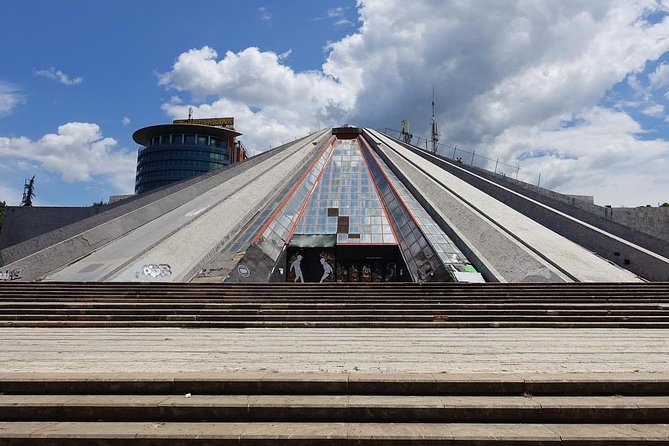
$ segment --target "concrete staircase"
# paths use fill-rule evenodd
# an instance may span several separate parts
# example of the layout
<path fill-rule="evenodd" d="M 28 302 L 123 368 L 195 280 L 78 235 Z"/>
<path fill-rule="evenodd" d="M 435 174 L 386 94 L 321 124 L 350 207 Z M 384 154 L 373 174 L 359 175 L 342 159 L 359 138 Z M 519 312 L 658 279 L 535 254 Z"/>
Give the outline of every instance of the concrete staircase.
<path fill-rule="evenodd" d="M 170 327 L 193 328 L 303 327 L 432 328 L 530 327 L 595 328 L 669 328 L 669 283 L 622 284 L 586 283 L 564 284 L 343 284 L 317 285 L 269 284 L 189 284 L 59 283 L 38 283 L 8 283 L 0 285 L 0 327 Z"/>
<path fill-rule="evenodd" d="M 0 375 L 0 444 L 149 444 L 296 445 L 376 445 L 385 444 L 546 445 L 550 444 L 609 445 L 669 444 L 669 375 L 559 375 L 460 375 L 438 374 L 400 375 L 247 373 L 243 374 L 193 374 L 138 376 L 113 374 L 105 375 Z"/>

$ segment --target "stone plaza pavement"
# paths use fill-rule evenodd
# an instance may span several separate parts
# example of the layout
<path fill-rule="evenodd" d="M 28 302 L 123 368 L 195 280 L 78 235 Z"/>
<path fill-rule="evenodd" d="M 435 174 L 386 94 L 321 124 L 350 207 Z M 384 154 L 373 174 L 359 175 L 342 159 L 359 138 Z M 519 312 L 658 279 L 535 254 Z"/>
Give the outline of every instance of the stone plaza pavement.
<path fill-rule="evenodd" d="M 99 373 L 120 372 L 143 373 L 218 372 L 242 372 L 397 373 L 669 373 L 669 329 L 615 329 L 485 328 L 440 329 L 290 328 L 209 329 L 147 328 L 110 329 L 98 328 L 3 328 L 0 332 L 0 373 Z"/>

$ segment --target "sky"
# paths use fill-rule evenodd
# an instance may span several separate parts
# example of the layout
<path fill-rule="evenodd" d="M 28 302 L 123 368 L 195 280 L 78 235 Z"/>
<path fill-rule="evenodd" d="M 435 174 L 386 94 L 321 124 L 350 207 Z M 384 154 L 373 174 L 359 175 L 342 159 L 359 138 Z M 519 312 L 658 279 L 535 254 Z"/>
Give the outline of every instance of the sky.
<path fill-rule="evenodd" d="M 36 206 L 87 206 L 116 194 L 133 193 L 137 148 L 130 135 L 139 128 L 185 118 L 192 106 L 195 118 L 234 116 L 243 143 L 253 155 L 319 128 L 347 123 L 365 127 L 398 129 L 402 119 L 408 119 L 414 136 L 428 134 L 433 84 L 441 142 L 518 167 L 517 178 L 564 193 L 593 195 L 597 204 L 619 206 L 655 206 L 669 199 L 669 1 L 485 0 L 344 0 L 226 1 L 118 0 L 0 1 L 0 55 L 0 199 L 11 205 L 20 203 L 24 180 L 35 174 Z"/>

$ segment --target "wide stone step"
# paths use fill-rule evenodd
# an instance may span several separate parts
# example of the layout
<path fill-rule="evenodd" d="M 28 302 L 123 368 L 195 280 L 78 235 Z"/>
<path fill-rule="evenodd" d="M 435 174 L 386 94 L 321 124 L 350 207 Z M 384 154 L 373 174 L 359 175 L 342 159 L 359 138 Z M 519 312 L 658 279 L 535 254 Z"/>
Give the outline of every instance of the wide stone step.
<path fill-rule="evenodd" d="M 248 296 L 289 296 L 299 289 L 299 295 L 317 297 L 325 294 L 353 298 L 365 295 L 380 297 L 392 297 L 405 298 L 422 295 L 463 297 L 479 295 L 489 295 L 527 297 L 536 297 L 548 294 L 562 297 L 577 296 L 581 297 L 626 295 L 630 297 L 654 296 L 659 297 L 669 294 L 669 283 L 621 284 L 588 284 L 584 283 L 566 284 L 400 284 L 309 284 L 302 285 L 288 284 L 262 284 L 244 285 L 222 284 L 164 284 L 160 283 L 138 284 L 96 283 L 3 283 L 0 289 L 0 295 L 28 295 L 36 291 L 45 296 L 55 297 L 59 295 L 82 295 L 93 294 L 115 296 L 159 295 L 165 298 L 187 294 L 191 296 L 241 297 Z"/>
<path fill-rule="evenodd" d="M 564 396 L 429 396 L 312 395 L 176 395 L 0 395 L 0 421 L 131 421 L 186 422 L 200 421 L 221 422 L 271 421 L 276 422 L 302 421 L 307 422 L 378 422 L 389 423 L 412 422 L 455 423 L 669 423 L 669 397 L 629 396 L 584 397 Z"/>
<path fill-rule="evenodd" d="M 567 328 L 571 329 L 580 328 L 624 328 L 647 329 L 669 329 L 669 322 L 604 321 L 590 322 L 560 321 L 524 321 L 520 320 L 506 321 L 451 321 L 438 319 L 424 322 L 416 321 L 380 321 L 376 320 L 364 321 L 260 321 L 255 320 L 247 321 L 175 321 L 171 320 L 157 321 L 153 320 L 143 321 L 136 320 L 124 321 L 101 320 L 97 321 L 75 321 L 62 319 L 54 321 L 39 320 L 35 321 L 25 320 L 0 320 L 0 328 L 12 327 L 17 328 L 156 328 L 160 327 L 169 328 L 188 328 L 192 329 L 203 328 Z"/>
<path fill-rule="evenodd" d="M 524 317 L 535 316 L 570 317 L 619 317 L 623 316 L 646 317 L 669 317 L 669 312 L 660 310 L 547 310 L 543 309 L 535 310 L 484 310 L 440 309 L 406 310 L 362 309 L 358 310 L 350 309 L 326 310 L 283 310 L 261 309 L 257 310 L 221 309 L 217 310 L 183 309 L 177 308 L 153 310 L 147 309 L 118 309 L 114 308 L 104 309 L 78 308 L 35 308 L 15 309 L 0 309 L 0 317 L 12 318 L 17 317 L 33 318 L 43 316 L 55 317 L 60 316 L 111 316 L 120 317 L 131 316 L 141 318 L 157 316 L 187 315 L 205 317 L 221 317 L 232 316 L 236 317 L 257 315 L 294 317 L 318 315 L 323 316 L 365 316 L 369 317 L 382 316 L 402 316 L 406 317 L 417 316 L 437 316 L 446 315 L 463 317 L 488 316 L 496 317 L 501 316 L 520 316 Z"/>
<path fill-rule="evenodd" d="M 190 289 L 165 289 L 162 284 L 153 284 L 153 288 L 128 290 L 119 290 L 91 287 L 87 289 L 53 290 L 28 287 L 17 289 L 8 288 L 4 283 L 0 283 L 0 295 L 7 296 L 28 296 L 35 291 L 46 296 L 86 296 L 92 294 L 107 296 L 131 297 L 136 295 L 161 296 L 167 298 L 185 295 L 204 298 L 215 297 L 243 298 L 251 296 L 282 296 L 289 297 L 297 291 L 304 296 L 312 297 L 325 294 L 344 297 L 374 296 L 391 298 L 431 296 L 460 298 L 473 295 L 500 297 L 540 297 L 547 292 L 557 295 L 582 298 L 620 295 L 623 291 L 632 297 L 649 296 L 661 296 L 669 287 L 661 289 L 651 288 L 644 290 L 632 290 L 622 287 L 603 290 L 573 289 L 539 289 L 533 290 L 511 289 L 476 289 L 451 291 L 446 289 L 396 290 L 385 289 L 381 287 L 355 290 L 337 289 L 305 289 L 297 286 L 280 290 L 268 290 L 260 288 L 243 292 L 220 290 L 199 291 Z"/>
<path fill-rule="evenodd" d="M 11 284 L 0 285 L 0 319 L 0 327 L 72 327 L 137 328 L 166 327 L 193 328 L 337 328 L 479 328 L 502 327 L 583 328 L 669 328 L 669 284 L 573 284 L 558 287 L 553 284 L 342 284 L 314 285 L 278 284 L 238 285 L 217 284 L 203 285 L 176 284 L 50 283 Z"/>
<path fill-rule="evenodd" d="M 497 373 L 493 374 L 423 373 L 377 373 L 373 374 L 359 373 L 192 372 L 185 373 L 14 373 L 0 374 L 0 395 L 24 395 L 29 394 L 52 395 L 183 395 L 187 393 L 206 395 L 367 395 L 438 396 L 634 396 L 669 396 L 669 373 L 600 373 L 524 374 Z"/>
<path fill-rule="evenodd" d="M 327 315 L 317 312 L 310 314 L 301 314 L 297 315 L 285 314 L 278 315 L 263 313 L 245 315 L 235 314 L 218 315 L 194 314 L 181 314 L 177 313 L 164 315 L 156 314 L 60 314 L 0 314 L 0 321 L 158 321 L 236 322 L 305 322 L 335 322 L 339 323 L 356 322 L 485 322 L 489 323 L 504 322 L 597 322 L 612 323 L 616 322 L 635 323 L 662 323 L 669 324 L 669 316 L 596 315 L 528 315 L 516 314 L 494 315 L 489 314 L 471 315 L 461 315 L 444 312 L 436 314 L 387 315 L 383 314 L 335 314 Z"/>
<path fill-rule="evenodd" d="M 419 302 L 412 301 L 402 302 L 367 301 L 345 302 L 326 299 L 322 301 L 307 302 L 257 301 L 237 302 L 224 300 L 168 302 L 156 300 L 102 301 L 95 300 L 85 301 L 77 301 L 70 299 L 58 301 L 20 301 L 0 300 L 0 308 L 95 308 L 184 309 L 192 308 L 197 309 L 333 309 L 431 309 L 451 308 L 458 309 L 596 309 L 669 309 L 669 302 L 665 303 L 657 300 L 613 301 L 606 300 L 590 302 L 574 301 L 540 301 L 534 302 L 500 301 L 491 301 L 479 299 L 462 302 L 447 300 L 435 300 Z"/>
<path fill-rule="evenodd" d="M 669 437 L 669 426 L 665 424 L 537 424 L 423 423 L 200 423 L 102 422 L 0 422 L 0 440 L 7 445 L 19 445 L 126 444 L 142 444 L 148 442 L 154 445 L 197 444 L 242 445 L 274 444 L 297 445 L 359 445 L 363 444 L 420 445 L 545 445 L 564 444 L 588 446 L 635 445 L 647 444 L 666 445 Z"/>

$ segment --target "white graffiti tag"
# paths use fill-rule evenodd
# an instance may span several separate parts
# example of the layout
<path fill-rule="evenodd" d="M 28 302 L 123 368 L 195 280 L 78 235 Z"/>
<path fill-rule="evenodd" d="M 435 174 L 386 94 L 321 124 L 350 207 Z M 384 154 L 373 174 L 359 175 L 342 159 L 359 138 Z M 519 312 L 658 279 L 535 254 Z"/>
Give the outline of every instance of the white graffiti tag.
<path fill-rule="evenodd" d="M 150 264 L 142 266 L 142 274 L 145 276 L 150 276 L 154 278 L 159 277 L 171 277 L 172 273 L 170 265 L 166 264 Z"/>
<path fill-rule="evenodd" d="M 12 269 L 14 270 L 6 270 L 0 271 L 0 281 L 11 281 L 21 279 L 21 275 L 20 270 L 16 269 Z"/>

